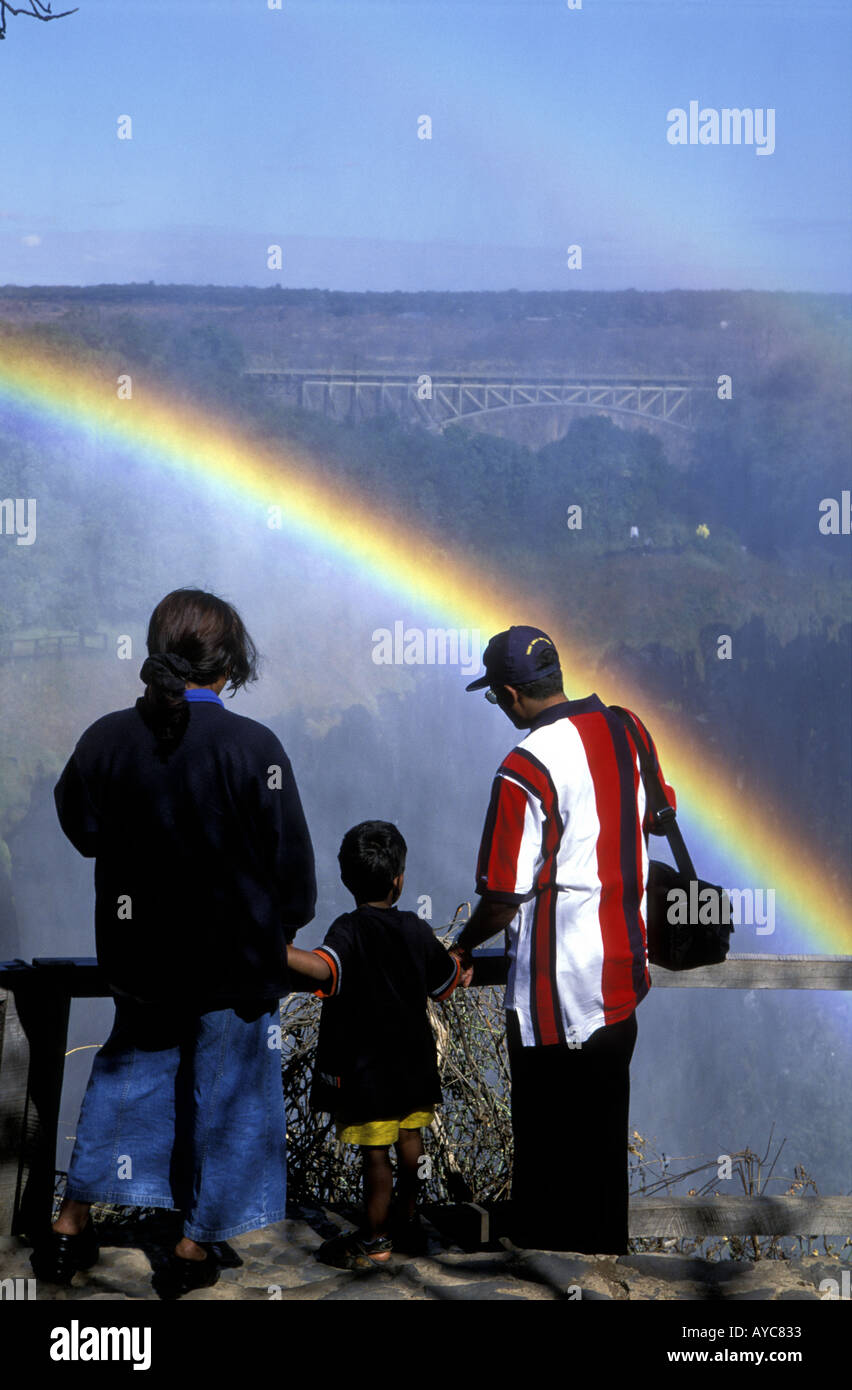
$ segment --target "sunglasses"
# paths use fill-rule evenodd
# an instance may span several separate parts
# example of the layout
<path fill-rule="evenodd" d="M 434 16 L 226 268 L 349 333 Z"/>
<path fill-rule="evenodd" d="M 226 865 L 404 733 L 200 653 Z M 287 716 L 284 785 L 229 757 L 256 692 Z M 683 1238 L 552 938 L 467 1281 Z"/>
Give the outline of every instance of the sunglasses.
<path fill-rule="evenodd" d="M 498 705 L 498 696 L 494 689 L 490 689 L 485 692 L 485 698 L 491 705 Z"/>

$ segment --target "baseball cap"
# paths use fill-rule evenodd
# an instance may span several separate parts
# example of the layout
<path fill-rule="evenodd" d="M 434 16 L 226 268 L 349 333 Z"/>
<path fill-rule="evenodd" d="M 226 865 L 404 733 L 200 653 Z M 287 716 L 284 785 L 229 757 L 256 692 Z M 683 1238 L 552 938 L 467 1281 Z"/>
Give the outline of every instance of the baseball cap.
<path fill-rule="evenodd" d="M 552 639 L 542 630 L 529 626 L 512 626 L 507 630 L 497 634 L 490 639 L 483 656 L 486 674 L 466 686 L 466 691 L 475 691 L 494 685 L 520 685 L 540 679 L 560 671 L 559 656 Z M 539 667 L 542 652 L 552 657 L 551 661 Z"/>

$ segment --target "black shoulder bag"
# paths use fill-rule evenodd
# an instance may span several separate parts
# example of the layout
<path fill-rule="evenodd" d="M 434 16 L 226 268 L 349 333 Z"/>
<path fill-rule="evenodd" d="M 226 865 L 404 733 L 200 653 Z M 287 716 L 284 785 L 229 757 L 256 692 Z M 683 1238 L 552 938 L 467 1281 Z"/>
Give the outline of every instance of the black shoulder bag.
<path fill-rule="evenodd" d="M 666 834 L 678 869 L 660 861 L 650 860 L 647 893 L 647 925 L 648 955 L 651 963 L 675 971 L 723 963 L 726 958 L 732 931 L 730 900 L 725 888 L 698 879 L 678 825 L 674 809 L 665 800 L 642 737 L 632 717 L 622 707 L 610 706 L 632 734 L 638 751 L 648 810 L 657 833 Z"/>

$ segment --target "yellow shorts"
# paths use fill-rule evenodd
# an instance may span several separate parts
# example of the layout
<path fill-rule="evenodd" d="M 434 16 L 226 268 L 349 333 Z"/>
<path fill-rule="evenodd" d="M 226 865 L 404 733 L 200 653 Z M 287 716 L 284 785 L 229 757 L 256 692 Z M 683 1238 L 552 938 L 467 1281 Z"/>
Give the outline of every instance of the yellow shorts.
<path fill-rule="evenodd" d="M 421 1129 L 430 1125 L 434 1117 L 434 1111 L 412 1113 L 402 1119 L 381 1120 L 354 1125 L 336 1124 L 336 1133 L 338 1140 L 351 1144 L 369 1146 L 386 1146 L 398 1142 L 400 1129 Z"/>

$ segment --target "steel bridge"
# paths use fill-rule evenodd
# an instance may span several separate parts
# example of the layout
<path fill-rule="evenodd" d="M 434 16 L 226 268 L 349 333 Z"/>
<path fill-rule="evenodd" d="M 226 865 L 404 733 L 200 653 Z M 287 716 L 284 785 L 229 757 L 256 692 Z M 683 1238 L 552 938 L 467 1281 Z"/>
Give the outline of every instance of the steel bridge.
<path fill-rule="evenodd" d="M 691 377 L 661 375 L 568 375 L 560 377 L 531 374 L 421 373 L 380 371 L 347 371 L 276 367 L 256 365 L 248 368 L 243 375 L 282 389 L 303 408 L 316 410 L 337 419 L 362 419 L 389 412 L 439 431 L 469 418 L 526 408 L 582 407 L 610 414 L 631 416 L 681 429 L 691 429 L 695 393 L 712 389 Z"/>

